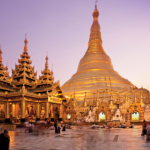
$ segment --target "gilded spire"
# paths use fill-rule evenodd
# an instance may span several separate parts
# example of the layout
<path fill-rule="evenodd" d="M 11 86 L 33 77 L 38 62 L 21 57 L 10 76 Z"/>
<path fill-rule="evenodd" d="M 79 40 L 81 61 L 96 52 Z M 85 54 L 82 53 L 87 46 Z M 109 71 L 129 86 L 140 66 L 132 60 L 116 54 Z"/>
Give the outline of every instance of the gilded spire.
<path fill-rule="evenodd" d="M 0 46 L 0 63 L 2 63 L 2 56 L 1 45 Z"/>
<path fill-rule="evenodd" d="M 46 56 L 46 58 L 45 69 L 48 69 L 48 56 Z"/>
<path fill-rule="evenodd" d="M 26 37 L 26 33 L 25 36 L 25 38 L 24 42 L 25 44 L 24 48 L 24 52 L 28 52 L 27 44 L 28 42 Z"/>
<path fill-rule="evenodd" d="M 95 4 L 95 9 L 93 13 L 93 24 L 92 22 L 90 37 L 88 45 L 88 49 L 85 55 L 88 54 L 99 53 L 106 54 L 102 46 L 102 40 L 101 36 L 100 27 L 98 20 L 99 12 L 97 9 L 97 4 Z M 110 61 L 109 63 L 111 63 Z"/>
<path fill-rule="evenodd" d="M 94 20 L 98 20 L 99 12 L 97 9 L 97 0 L 95 4 L 95 9 L 93 13 L 93 18 Z"/>

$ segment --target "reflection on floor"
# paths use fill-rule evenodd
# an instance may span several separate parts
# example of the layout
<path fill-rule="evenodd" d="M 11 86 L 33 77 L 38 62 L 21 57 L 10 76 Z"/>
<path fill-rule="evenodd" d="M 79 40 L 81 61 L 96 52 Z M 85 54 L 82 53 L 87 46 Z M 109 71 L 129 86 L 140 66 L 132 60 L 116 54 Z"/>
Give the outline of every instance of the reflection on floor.
<path fill-rule="evenodd" d="M 136 125 L 134 129 L 111 129 L 110 132 L 108 130 L 104 129 L 92 129 L 88 126 L 85 127 L 80 128 L 76 127 L 73 127 L 73 129 L 69 129 L 65 132 L 61 132 L 61 134 L 56 134 L 55 135 L 54 130 L 50 130 L 46 129 L 43 133 L 37 136 L 28 133 L 24 133 L 24 129 L 18 129 L 15 131 L 10 131 L 11 142 L 10 143 L 10 150 L 73 150 L 125 150 L 149 150 L 150 148 L 150 142 L 146 142 L 145 137 L 141 137 L 141 132 L 142 128 Z"/>

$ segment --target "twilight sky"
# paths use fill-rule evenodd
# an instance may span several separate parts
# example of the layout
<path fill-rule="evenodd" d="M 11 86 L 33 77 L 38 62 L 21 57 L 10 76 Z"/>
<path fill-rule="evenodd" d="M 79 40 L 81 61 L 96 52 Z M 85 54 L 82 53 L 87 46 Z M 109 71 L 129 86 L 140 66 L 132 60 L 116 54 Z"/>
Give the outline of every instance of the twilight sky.
<path fill-rule="evenodd" d="M 11 76 L 11 68 L 15 69 L 15 63 L 18 63 L 18 59 L 23 52 L 25 33 L 27 34 L 28 46 L 28 51 L 32 61 L 32 65 L 35 66 L 35 71 L 37 71 L 39 76 L 45 65 L 46 52 L 48 52 L 49 62 L 49 68 L 51 69 L 53 63 L 53 69 L 55 81 L 59 80 L 62 86 L 76 71 L 80 60 L 85 53 L 88 47 L 88 42 L 90 33 L 90 29 L 93 19 L 92 15 L 95 5 L 95 0 L 20 0 L 0 0 L 0 42 L 3 53 L 2 55 L 3 59 L 3 64 L 8 66 L 10 74 Z M 140 87 L 142 86 L 150 90 L 150 0 L 99 0 L 97 6 L 100 14 L 99 21 L 101 28 L 102 37 L 104 50 L 110 57 L 115 70 L 122 76 L 130 81 L 135 83 L 136 86 Z"/>

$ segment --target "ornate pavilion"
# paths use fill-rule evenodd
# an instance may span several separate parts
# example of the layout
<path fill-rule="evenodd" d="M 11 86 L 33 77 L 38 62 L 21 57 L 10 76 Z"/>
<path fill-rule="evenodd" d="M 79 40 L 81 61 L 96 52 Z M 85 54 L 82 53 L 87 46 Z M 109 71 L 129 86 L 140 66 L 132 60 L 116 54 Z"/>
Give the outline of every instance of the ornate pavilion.
<path fill-rule="evenodd" d="M 88 45 L 88 49 L 83 57 L 80 61 L 78 67 L 77 72 L 62 86 L 63 92 L 67 97 L 71 97 L 72 101 L 73 101 L 74 109 L 76 113 L 76 118 L 83 119 L 86 117 L 91 117 L 89 113 L 90 110 L 96 109 L 96 113 L 93 114 L 94 120 L 99 122 L 104 121 L 135 121 L 140 122 L 144 120 L 150 121 L 150 98 L 149 100 L 150 92 L 146 89 L 140 88 L 140 89 L 135 86 L 129 81 L 121 76 L 114 69 L 110 57 L 106 53 L 103 48 L 99 22 L 98 21 L 99 12 L 97 9 L 97 5 L 95 5 L 95 9 L 93 13 L 93 22 L 92 26 Z"/>
<path fill-rule="evenodd" d="M 12 76 L 10 77 L 8 72 L 8 68 L 3 66 L 2 59 L 2 52 L 0 47 L 0 119 L 5 119 L 6 123 L 10 121 L 10 118 L 14 118 L 19 119 L 23 122 L 24 122 L 26 118 L 32 118 L 37 120 L 44 119 L 44 120 L 49 118 L 53 121 L 54 119 L 59 120 L 63 120 L 66 118 L 65 114 L 66 106 L 67 106 L 65 97 L 58 82 L 54 82 L 53 72 L 49 70 L 48 65 L 48 58 L 46 55 L 46 61 L 44 70 L 40 72 L 42 75 L 37 80 L 37 74 L 34 70 L 34 67 L 31 66 L 32 62 L 29 55 L 28 54 L 27 44 L 28 42 L 26 38 L 24 42 L 25 44 L 23 53 L 19 56 L 21 57 L 18 61 L 18 65 L 15 65 L 15 69 L 13 70 L 12 71 Z"/>

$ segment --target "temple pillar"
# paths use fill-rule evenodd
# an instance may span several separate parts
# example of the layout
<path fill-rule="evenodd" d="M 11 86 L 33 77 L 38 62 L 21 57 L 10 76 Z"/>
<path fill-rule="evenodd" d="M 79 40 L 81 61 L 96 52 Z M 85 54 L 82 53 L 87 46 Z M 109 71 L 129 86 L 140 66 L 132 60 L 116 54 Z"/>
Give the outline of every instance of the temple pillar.
<path fill-rule="evenodd" d="M 132 121 L 132 116 L 130 121 L 130 114 L 128 112 L 127 117 L 127 122 L 128 122 Z"/>
<path fill-rule="evenodd" d="M 97 122 L 99 122 L 99 114 L 98 113 L 96 114 L 97 118 Z"/>
<path fill-rule="evenodd" d="M 40 106 L 39 101 L 37 105 L 36 116 L 36 120 L 39 121 L 40 119 Z"/>
<path fill-rule="evenodd" d="M 9 102 L 7 100 L 6 107 L 6 114 L 5 123 L 10 123 L 10 119 L 9 106 Z"/>
<path fill-rule="evenodd" d="M 14 107 L 16 107 L 14 103 L 12 106 L 13 110 L 12 111 L 12 117 L 16 117 L 16 108 Z"/>
<path fill-rule="evenodd" d="M 21 122 L 25 122 L 25 101 L 24 96 L 21 101 Z"/>
<path fill-rule="evenodd" d="M 107 121 L 110 121 L 110 114 L 107 114 Z"/>
<path fill-rule="evenodd" d="M 45 119 L 46 121 L 49 117 L 49 102 L 46 102 L 46 108 Z"/>
<path fill-rule="evenodd" d="M 139 117 L 140 122 L 143 122 L 144 120 L 144 112 L 140 112 L 140 119 Z"/>
<path fill-rule="evenodd" d="M 62 120 L 63 116 L 62 118 L 63 113 L 62 108 L 62 103 L 60 106 L 59 117 L 59 121 L 63 121 Z"/>
<path fill-rule="evenodd" d="M 53 109 L 53 105 L 51 103 L 51 121 L 54 121 L 54 116 Z"/>

